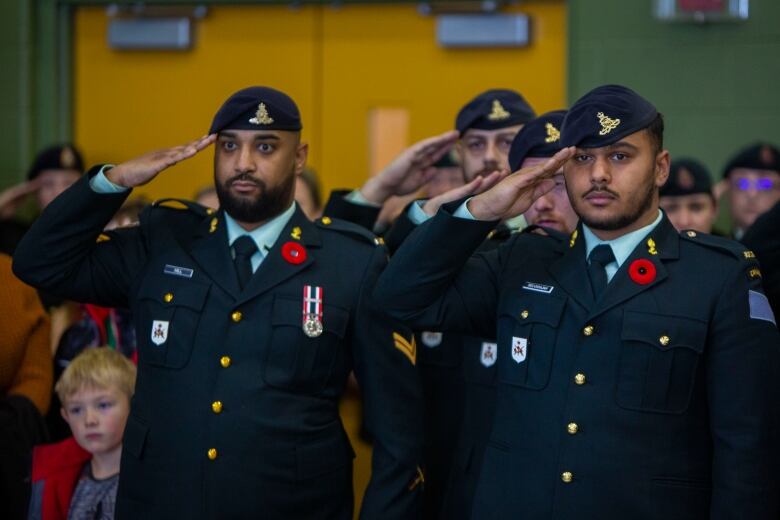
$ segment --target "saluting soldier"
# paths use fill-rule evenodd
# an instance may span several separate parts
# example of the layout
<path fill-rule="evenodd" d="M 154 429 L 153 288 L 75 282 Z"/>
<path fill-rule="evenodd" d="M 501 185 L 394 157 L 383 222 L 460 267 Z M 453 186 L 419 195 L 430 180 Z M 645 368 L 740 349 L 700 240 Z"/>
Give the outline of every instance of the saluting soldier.
<path fill-rule="evenodd" d="M 312 224 L 293 202 L 295 177 L 303 171 L 308 149 L 299 136 L 302 127 L 297 106 L 286 94 L 267 87 L 251 87 L 234 93 L 215 114 L 208 136 L 186 145 L 152 153 L 116 166 L 98 166 L 50 205 L 19 247 L 13 268 L 21 278 L 62 296 L 107 306 L 130 306 L 137 320 L 139 363 L 138 383 L 123 441 L 117 517 L 126 519 L 187 518 L 352 519 L 352 449 L 340 421 L 337 402 L 352 368 L 358 376 L 366 405 L 366 424 L 374 438 L 372 479 L 362 502 L 363 518 L 415 518 L 422 486 L 419 382 L 415 371 L 416 347 L 410 334 L 393 324 L 367 296 L 385 262 L 386 252 L 366 230 L 352 224 L 324 218 Z M 148 182 L 165 169 L 200 152 L 215 142 L 214 176 L 221 209 L 216 211 L 191 203 L 159 203 L 142 213 L 139 227 L 100 232 L 134 187 Z"/>
<path fill-rule="evenodd" d="M 733 518 L 774 519 L 778 518 L 777 460 L 780 336 L 763 288 L 755 255 L 736 242 L 691 231 L 677 232 L 658 207 L 658 190 L 669 174 L 669 153 L 662 148 L 663 120 L 653 105 L 626 87 L 612 85 L 596 88 L 577 101 L 564 120 L 561 137 L 564 148 L 545 164 L 518 171 L 478 196 L 447 205 L 406 240 L 380 278 L 375 292 L 392 314 L 417 326 L 439 327 L 484 335 L 498 334 L 498 389 L 495 418 L 476 492 L 473 519 L 533 518 L 648 518 Z M 531 234 L 516 235 L 494 251 L 471 256 L 487 232 L 502 219 L 526 210 L 537 196 L 553 188 L 552 176 L 562 164 L 570 200 L 581 222 L 564 247 Z"/>

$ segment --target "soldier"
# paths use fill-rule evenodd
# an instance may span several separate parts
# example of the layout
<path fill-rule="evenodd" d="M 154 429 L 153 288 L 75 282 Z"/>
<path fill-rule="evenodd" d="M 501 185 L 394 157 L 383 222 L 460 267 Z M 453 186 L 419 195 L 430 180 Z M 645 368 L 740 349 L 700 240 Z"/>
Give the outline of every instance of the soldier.
<path fill-rule="evenodd" d="M 754 254 L 735 242 L 692 231 L 677 233 L 658 207 L 658 189 L 668 177 L 669 155 L 663 148 L 663 120 L 652 104 L 624 86 L 599 86 L 578 100 L 565 117 L 561 135 L 563 149 L 548 162 L 519 171 L 472 199 L 447 205 L 403 243 L 378 281 L 375 294 L 392 314 L 419 327 L 438 327 L 480 335 L 497 334 L 498 391 L 495 416 L 475 497 L 473 518 L 731 518 L 776 519 L 779 512 L 776 475 L 780 368 L 780 335 L 762 286 Z M 486 234 L 502 219 L 526 210 L 535 198 L 555 187 L 552 177 L 562 164 L 571 203 L 581 220 L 568 243 L 551 242 L 531 233 L 516 235 L 494 251 L 471 256 Z"/>
<path fill-rule="evenodd" d="M 767 143 L 756 143 L 738 152 L 729 162 L 724 170 L 724 186 L 727 192 L 733 225 L 733 235 L 739 241 L 744 234 L 757 218 L 775 205 L 780 199 L 780 149 Z"/>
<path fill-rule="evenodd" d="M 293 202 L 294 177 L 304 169 L 308 147 L 300 139 L 301 123 L 296 103 L 282 92 L 266 87 L 251 87 L 233 94 L 216 113 L 207 136 L 186 145 L 152 153 L 118 165 L 97 167 L 50 205 L 20 245 L 13 267 L 22 279 L 62 295 L 107 306 L 131 306 L 137 321 L 139 358 L 138 382 L 124 438 L 117 509 L 117 518 L 264 518 L 277 519 L 352 518 L 352 450 L 339 418 L 337 402 L 352 368 L 359 378 L 366 405 L 366 425 L 375 439 L 372 478 L 362 503 L 364 518 L 415 518 L 423 479 L 420 469 L 420 400 L 415 368 L 416 346 L 411 337 L 381 314 L 367 296 L 387 256 L 363 228 L 327 218 L 311 223 Z M 214 174 L 221 210 L 215 211 L 189 202 L 159 202 L 143 212 L 139 227 L 100 232 L 134 187 L 149 182 L 162 171 L 215 143 Z"/>
<path fill-rule="evenodd" d="M 718 210 L 717 202 L 713 193 L 711 177 L 706 167 L 700 162 L 691 158 L 683 158 L 672 161 L 670 168 L 669 178 L 659 190 L 659 203 L 667 217 L 677 230 L 692 230 L 704 233 L 712 233 L 713 226 Z"/>
<path fill-rule="evenodd" d="M 381 172 L 352 193 L 336 192 L 330 198 L 324 214 L 339 216 L 369 228 L 373 227 L 381 206 L 392 195 L 403 195 L 417 191 L 436 174 L 435 163 L 453 148 L 461 163 L 462 185 L 446 192 L 430 192 L 431 200 L 413 202 L 396 220 L 384 238 L 392 252 L 418 224 L 427 218 L 426 211 L 434 211 L 444 201 L 474 193 L 495 182 L 501 176 L 496 170 L 508 170 L 508 156 L 512 142 L 520 129 L 534 117 L 533 110 L 519 93 L 504 89 L 493 89 L 481 93 L 461 108 L 455 119 L 455 130 L 420 141 L 403 152 Z M 423 509 L 425 518 L 459 518 L 468 510 L 461 507 L 448 507 L 443 513 L 443 503 L 453 466 L 461 462 L 458 474 L 469 480 L 461 484 L 460 476 L 457 485 L 464 493 L 451 494 L 455 504 L 469 503 L 473 492 L 469 484 L 481 458 L 478 433 L 469 436 L 468 452 L 475 455 L 454 457 L 464 413 L 466 384 L 465 376 L 478 388 L 486 385 L 488 395 L 492 395 L 491 383 L 493 376 L 492 363 L 482 364 L 480 356 L 483 349 L 492 348 L 493 337 L 467 337 L 438 329 L 419 332 L 416 336 L 425 407 L 425 448 L 426 490 Z M 500 233 L 494 233 L 482 246 L 488 249 L 493 248 L 508 237 L 511 228 L 521 225 L 517 222 L 505 224 Z M 473 410 L 490 415 L 492 403 L 476 394 L 470 399 L 483 401 Z M 483 425 L 478 415 L 471 423 Z"/>

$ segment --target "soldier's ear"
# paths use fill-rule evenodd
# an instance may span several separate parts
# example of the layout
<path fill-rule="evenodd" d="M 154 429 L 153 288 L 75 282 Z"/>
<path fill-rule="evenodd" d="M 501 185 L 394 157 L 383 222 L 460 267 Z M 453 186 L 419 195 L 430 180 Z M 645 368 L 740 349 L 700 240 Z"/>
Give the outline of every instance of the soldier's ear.
<path fill-rule="evenodd" d="M 655 157 L 655 184 L 659 187 L 665 184 L 669 176 L 670 166 L 670 153 L 665 149 L 658 152 Z"/>
<path fill-rule="evenodd" d="M 308 155 L 308 143 L 302 142 L 297 145 L 295 159 L 295 175 L 301 175 L 305 167 Z"/>

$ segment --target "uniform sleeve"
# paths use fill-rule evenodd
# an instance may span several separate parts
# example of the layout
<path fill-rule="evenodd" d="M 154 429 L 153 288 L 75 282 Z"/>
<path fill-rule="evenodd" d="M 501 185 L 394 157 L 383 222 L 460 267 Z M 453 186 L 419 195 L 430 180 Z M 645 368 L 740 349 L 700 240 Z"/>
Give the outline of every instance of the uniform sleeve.
<path fill-rule="evenodd" d="M 349 196 L 352 192 L 345 190 L 334 190 L 330 194 L 322 215 L 339 218 L 358 225 L 370 231 L 372 231 L 381 210 L 381 206 L 376 206 L 369 203 L 363 204 L 350 199 Z"/>
<path fill-rule="evenodd" d="M 369 292 L 385 263 L 385 248 L 377 247 L 365 277 L 353 332 L 353 352 L 355 371 L 361 389 L 365 425 L 374 440 L 371 477 L 362 502 L 361 519 L 418 519 L 425 478 L 420 469 L 422 454 L 423 433 L 422 428 L 422 394 L 416 364 L 416 343 L 410 330 L 382 313 L 377 302 L 371 300 Z"/>
<path fill-rule="evenodd" d="M 406 322 L 416 329 L 447 330 L 491 338 L 495 333 L 498 285 L 501 260 L 507 249 L 503 248 L 473 255 L 497 223 L 462 219 L 451 214 L 460 204 L 456 202 L 442 208 L 435 217 L 415 229 L 396 252 L 378 281 L 374 296 L 391 315 Z"/>
<path fill-rule="evenodd" d="M 780 408 L 780 337 L 760 282 L 755 263 L 743 262 L 725 286 L 711 323 L 709 351 L 706 360 L 706 372 L 713 444 L 712 491 L 711 518 L 716 519 L 736 518 L 773 519 L 780 516 L 778 472 L 778 415 Z"/>
<path fill-rule="evenodd" d="M 28 284 L 63 298 L 113 307 L 127 306 L 127 296 L 132 278 L 146 259 L 145 248 L 140 227 L 128 228 L 102 233 L 103 229 L 131 192 L 106 194 L 96 193 L 89 185 L 90 175 L 85 175 L 48 206 L 19 244 L 14 256 L 13 268 L 16 275 Z"/>

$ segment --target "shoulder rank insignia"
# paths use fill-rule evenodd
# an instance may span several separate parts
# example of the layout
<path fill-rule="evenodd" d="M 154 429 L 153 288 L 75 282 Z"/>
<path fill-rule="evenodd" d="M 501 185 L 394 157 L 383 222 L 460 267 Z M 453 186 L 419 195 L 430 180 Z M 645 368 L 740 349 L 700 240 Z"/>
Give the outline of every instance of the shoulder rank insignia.
<path fill-rule="evenodd" d="M 218 223 L 218 219 L 217 217 L 213 217 L 210 223 L 209 233 L 213 233 L 216 231 Z"/>
<path fill-rule="evenodd" d="M 96 242 L 96 243 L 100 243 L 103 242 L 108 241 L 112 238 L 109 235 L 102 233 L 97 237 Z"/>
<path fill-rule="evenodd" d="M 396 332 L 393 332 L 393 336 L 395 348 L 400 351 L 411 361 L 412 365 L 416 365 L 416 352 L 417 350 L 415 337 L 412 334 L 411 342 L 407 341 L 404 336 Z"/>
<path fill-rule="evenodd" d="M 749 270 L 749 276 L 751 279 L 760 278 L 762 277 L 760 269 L 756 268 L 753 268 Z"/>
<path fill-rule="evenodd" d="M 648 253 L 651 255 L 657 255 L 658 253 L 656 248 L 656 244 L 652 238 L 651 238 L 647 240 Z"/>
<path fill-rule="evenodd" d="M 544 140 L 545 143 L 552 143 L 557 142 L 560 138 L 560 131 L 553 124 L 548 122 L 545 125 L 547 136 Z"/>
<path fill-rule="evenodd" d="M 265 104 L 264 103 L 260 103 L 257 111 L 254 118 L 249 119 L 249 123 L 257 125 L 268 125 L 273 123 L 274 119 L 270 117 Z"/>
<path fill-rule="evenodd" d="M 603 136 L 609 134 L 613 130 L 618 127 L 621 122 L 621 119 L 612 119 L 607 116 L 602 112 L 598 112 L 597 117 L 601 126 L 601 131 L 600 129 L 599 135 Z"/>
<path fill-rule="evenodd" d="M 749 250 L 745 250 L 743 253 L 744 258 L 747 259 L 755 259 L 756 257 L 753 251 Z"/>
<path fill-rule="evenodd" d="M 570 248 L 573 248 L 576 242 L 578 235 L 578 230 L 575 229 L 572 233 L 570 238 L 569 245 Z"/>
<path fill-rule="evenodd" d="M 509 118 L 511 114 L 504 108 L 499 100 L 495 99 L 492 104 L 492 108 L 491 113 L 486 117 L 491 121 L 499 121 L 504 120 Z"/>

